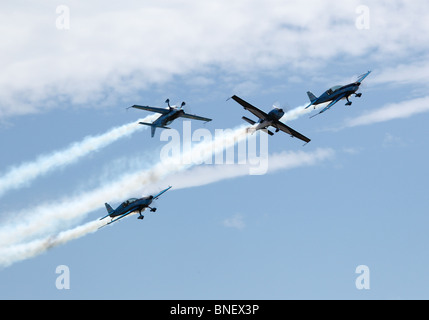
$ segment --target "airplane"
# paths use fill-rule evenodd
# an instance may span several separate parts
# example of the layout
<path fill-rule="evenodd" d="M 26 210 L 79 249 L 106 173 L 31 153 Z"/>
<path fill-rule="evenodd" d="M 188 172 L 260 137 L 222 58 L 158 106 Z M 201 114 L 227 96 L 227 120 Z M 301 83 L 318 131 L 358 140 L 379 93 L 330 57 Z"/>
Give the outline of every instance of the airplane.
<path fill-rule="evenodd" d="M 329 89 L 319 97 L 316 97 L 312 92 L 308 91 L 307 93 L 311 103 L 306 107 L 306 109 L 313 105 L 317 105 L 331 101 L 331 103 L 324 108 L 318 113 L 310 117 L 312 118 L 326 111 L 342 99 L 346 99 L 347 101 L 346 106 L 350 106 L 352 103 L 349 99 L 350 96 L 354 94 L 357 97 L 361 97 L 363 93 L 356 93 L 359 89 L 362 82 L 372 71 L 368 71 L 368 72 L 360 76 L 356 82 L 346 85 L 342 86 L 342 85 L 335 86 Z"/>
<path fill-rule="evenodd" d="M 180 107 L 174 106 L 170 106 L 170 100 L 168 99 L 164 102 L 168 104 L 168 109 L 162 108 L 156 108 L 148 106 L 144 106 L 134 105 L 128 108 L 134 108 L 154 112 L 162 114 L 152 123 L 139 122 L 139 124 L 151 126 L 151 136 L 154 137 L 155 132 L 156 128 L 171 129 L 166 126 L 173 122 L 176 119 L 180 117 L 208 122 L 212 121 L 212 119 L 207 118 L 194 115 L 188 114 L 184 112 L 183 107 L 187 103 L 183 102 Z"/>
<path fill-rule="evenodd" d="M 163 194 L 173 187 L 169 186 L 168 188 L 162 191 L 155 196 L 151 196 L 143 197 L 138 199 L 136 198 L 132 198 L 125 201 L 114 210 L 108 203 L 105 203 L 106 210 L 107 210 L 109 214 L 99 219 L 102 220 L 108 217 L 113 218 L 110 222 L 104 225 L 103 227 L 113 223 L 121 219 L 134 212 L 139 212 L 139 217 L 137 218 L 143 220 L 142 210 L 143 212 L 146 208 L 150 208 L 150 212 L 156 212 L 157 208 L 149 207 L 155 199 L 156 200 Z"/>
<path fill-rule="evenodd" d="M 268 114 L 261 110 L 257 108 L 235 95 L 229 99 L 232 99 L 241 105 L 247 110 L 260 119 L 256 127 L 253 128 L 254 131 L 261 130 L 267 133 L 272 136 L 275 134 L 266 128 L 271 126 L 275 128 L 277 132 L 282 131 L 307 143 L 311 141 L 310 139 L 306 137 L 279 121 L 285 113 L 283 109 L 279 108 L 275 108 L 268 113 Z M 244 116 L 241 118 L 252 125 L 256 125 L 256 122 Z"/>

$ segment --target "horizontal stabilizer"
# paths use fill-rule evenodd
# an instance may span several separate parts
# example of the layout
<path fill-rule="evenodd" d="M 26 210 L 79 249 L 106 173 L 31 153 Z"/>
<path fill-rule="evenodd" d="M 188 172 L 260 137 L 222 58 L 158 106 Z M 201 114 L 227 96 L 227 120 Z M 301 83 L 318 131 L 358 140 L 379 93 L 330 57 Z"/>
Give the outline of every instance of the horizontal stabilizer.
<path fill-rule="evenodd" d="M 150 123 L 140 122 L 138 123 L 144 125 L 145 125 L 153 127 L 167 129 L 171 129 L 170 127 L 162 126 Z"/>
<path fill-rule="evenodd" d="M 99 219 L 102 220 L 110 216 L 110 213 L 111 215 L 114 211 L 112 207 L 107 203 L 105 203 L 105 206 L 108 213 L 107 215 Z"/>
<path fill-rule="evenodd" d="M 256 122 L 244 116 L 241 118 L 252 125 L 254 125 Z"/>
<path fill-rule="evenodd" d="M 263 131 L 270 135 L 270 136 L 274 136 L 274 133 L 267 129 L 262 129 L 262 131 Z"/>

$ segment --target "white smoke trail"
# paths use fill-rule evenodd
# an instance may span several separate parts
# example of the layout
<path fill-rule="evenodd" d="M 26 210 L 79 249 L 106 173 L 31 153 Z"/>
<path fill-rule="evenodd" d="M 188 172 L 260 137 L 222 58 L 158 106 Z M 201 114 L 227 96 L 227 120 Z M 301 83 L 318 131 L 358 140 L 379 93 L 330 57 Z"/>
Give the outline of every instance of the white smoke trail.
<path fill-rule="evenodd" d="M 308 106 L 308 102 L 307 104 L 300 106 L 286 112 L 282 118 L 279 120 L 284 122 L 288 121 L 295 120 L 304 115 L 306 115 L 312 112 L 312 111 L 320 109 L 328 105 L 327 104 L 327 103 L 320 104 L 318 105 L 312 106 L 306 109 L 307 105 Z"/>
<path fill-rule="evenodd" d="M 138 124 L 138 122 L 151 122 L 159 115 L 152 115 L 143 119 L 118 127 L 114 128 L 103 134 L 96 136 L 89 136 L 85 138 L 80 142 L 74 143 L 66 149 L 54 152 L 48 155 L 43 155 L 34 161 L 25 163 L 11 169 L 0 177 L 0 197 L 9 190 L 17 189 L 29 183 L 36 178 L 54 170 L 71 164 L 92 152 L 97 151 L 122 138 L 130 135 L 136 131 L 146 127 Z"/>
<path fill-rule="evenodd" d="M 209 157 L 234 145 L 246 137 L 247 133 L 245 125 L 230 131 L 226 131 L 224 135 L 220 135 L 211 141 L 204 141 L 192 147 L 189 151 L 182 153 L 177 157 L 172 157 L 160 162 L 147 170 L 122 176 L 120 180 L 106 184 L 92 191 L 85 192 L 76 196 L 67 198 L 52 204 L 46 204 L 9 215 L 15 217 L 14 221 L 0 228 L 0 247 L 5 246 L 48 233 L 54 233 L 61 228 L 68 227 L 77 220 L 83 218 L 89 213 L 102 207 L 106 201 L 121 201 L 130 196 L 143 186 L 151 184 L 167 176 L 184 170 L 202 162 Z"/>
<path fill-rule="evenodd" d="M 0 177 L 0 196 L 10 190 L 19 188 L 30 183 L 33 180 L 54 170 L 71 164 L 92 152 L 97 151 L 105 147 L 119 139 L 130 135 L 136 131 L 146 127 L 139 125 L 138 122 L 152 122 L 159 116 L 155 114 L 139 120 L 113 129 L 103 134 L 96 136 L 90 136 L 85 138 L 80 142 L 74 143 L 68 148 L 45 155 L 40 156 L 37 160 L 25 163 L 11 169 Z M 283 119 L 288 120 L 294 120 L 303 115 L 311 112 L 313 108 L 305 109 L 305 105 L 293 109 L 289 111 L 284 115 Z"/>
<path fill-rule="evenodd" d="M 91 212 L 102 207 L 105 201 L 121 201 L 143 186 L 155 183 L 170 175 L 178 173 L 203 162 L 208 158 L 233 146 L 247 137 L 248 131 L 244 125 L 230 131 L 226 131 L 224 135 L 218 136 L 213 140 L 201 142 L 186 152 L 181 153 L 179 157 L 173 157 L 159 163 L 144 171 L 124 176 L 119 180 L 96 189 L 56 203 L 52 205 L 44 205 L 24 211 L 16 215 L 18 221 L 0 229 L 0 255 L 13 258 L 0 260 L 0 264 L 5 265 L 22 257 L 31 257 L 47 250 L 55 244 L 61 244 L 63 237 L 57 238 L 57 242 L 50 240 L 35 240 L 34 237 L 49 233 L 55 233 L 59 228 L 63 229 L 77 219 L 82 219 Z M 95 225 L 86 225 L 72 229 L 60 235 L 65 234 L 72 239 L 94 231 Z M 295 117 L 309 112 L 304 111 L 300 107 L 292 110 Z M 24 216 L 31 212 L 31 221 Z M 21 243 L 28 239 L 33 239 L 31 242 Z"/>
<path fill-rule="evenodd" d="M 168 182 L 165 178 L 152 186 L 158 189 L 167 184 L 171 184 L 176 190 L 206 185 L 217 182 L 249 175 L 249 172 L 252 167 L 249 163 L 242 165 L 223 165 L 201 166 L 168 177 Z M 295 151 L 288 151 L 269 155 L 269 164 L 267 174 L 271 174 L 280 170 L 287 170 L 307 166 L 312 166 L 322 161 L 332 158 L 335 153 L 333 149 L 318 149 L 313 152 Z"/>
<path fill-rule="evenodd" d="M 31 258 L 41 254 L 51 248 L 55 247 L 86 235 L 97 231 L 99 227 L 100 227 L 106 223 L 99 220 L 95 220 L 66 231 L 61 232 L 55 236 L 49 236 L 41 239 L 37 239 L 30 242 L 15 245 L 0 249 L 0 266 L 7 267 L 17 262 Z"/>
<path fill-rule="evenodd" d="M 99 227 L 105 225 L 105 221 L 96 220 L 68 230 L 61 232 L 56 236 L 50 236 L 21 244 L 16 244 L 0 249 L 0 266 L 8 267 L 14 263 L 34 257 L 52 248 L 78 238 L 97 231 Z M 171 178 L 174 183 L 174 190 L 205 185 L 219 181 L 248 175 L 249 170 L 248 166 L 238 165 L 227 166 L 219 165 L 214 166 L 200 167 L 176 175 Z M 333 157 L 334 153 L 333 149 L 318 149 L 313 152 L 285 152 L 278 154 L 270 155 L 270 161 L 269 172 L 272 173 L 281 170 L 313 165 L 319 162 L 327 159 Z"/>

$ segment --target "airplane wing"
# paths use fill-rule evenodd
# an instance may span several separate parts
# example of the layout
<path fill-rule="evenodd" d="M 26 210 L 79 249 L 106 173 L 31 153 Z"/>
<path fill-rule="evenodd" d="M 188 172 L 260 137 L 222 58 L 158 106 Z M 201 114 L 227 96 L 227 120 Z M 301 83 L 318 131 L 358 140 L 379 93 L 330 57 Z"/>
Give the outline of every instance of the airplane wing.
<path fill-rule="evenodd" d="M 134 105 L 129 108 L 134 108 L 148 111 L 153 112 L 154 112 L 162 114 L 166 114 L 170 112 L 170 109 L 158 108 L 153 107 L 145 106 Z"/>
<path fill-rule="evenodd" d="M 357 82 L 360 83 L 372 72 L 370 71 L 368 71 L 368 72 L 362 75 L 358 78 Z"/>
<path fill-rule="evenodd" d="M 131 211 L 129 212 L 128 212 L 114 219 L 108 223 L 106 224 L 108 225 L 113 223 L 123 218 L 132 213 Z"/>
<path fill-rule="evenodd" d="M 166 189 L 160 192 L 160 193 L 153 197 L 153 200 L 155 200 L 160 196 L 172 188 L 172 186 L 171 186 Z"/>
<path fill-rule="evenodd" d="M 117 221 L 125 217 L 133 212 L 134 211 L 129 211 L 124 214 L 116 218 L 104 225 L 98 228 L 100 229 Z M 100 220 L 102 220 L 101 218 Z"/>
<path fill-rule="evenodd" d="M 312 118 L 322 113 L 323 113 L 329 109 L 338 102 L 342 99 L 346 97 L 346 96 L 345 92 L 344 94 L 340 95 L 337 99 L 333 100 L 329 105 L 324 108 L 318 113 L 310 117 L 311 118 Z"/>
<path fill-rule="evenodd" d="M 279 121 L 273 125 L 273 126 L 282 131 L 305 142 L 308 143 L 311 141 L 311 140 L 298 132 L 289 127 L 283 123 Z"/>
<path fill-rule="evenodd" d="M 265 119 L 269 116 L 266 113 L 261 110 L 257 108 L 245 101 L 235 95 L 231 97 L 231 98 L 244 107 L 244 109 L 248 110 L 249 111 L 253 114 L 260 119 Z"/>
<path fill-rule="evenodd" d="M 203 121 L 208 122 L 212 121 L 213 120 L 208 118 L 197 116 L 198 115 L 193 115 L 184 113 L 179 116 L 181 117 L 191 119 Z"/>

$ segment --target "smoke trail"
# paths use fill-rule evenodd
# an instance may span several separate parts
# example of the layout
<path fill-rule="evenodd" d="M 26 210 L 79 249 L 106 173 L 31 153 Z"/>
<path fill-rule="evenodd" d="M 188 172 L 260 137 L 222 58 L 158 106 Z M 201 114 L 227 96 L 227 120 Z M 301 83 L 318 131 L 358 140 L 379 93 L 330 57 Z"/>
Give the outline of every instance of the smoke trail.
<path fill-rule="evenodd" d="M 96 189 L 55 203 L 24 210 L 10 215 L 15 217 L 15 221 L 0 229 L 0 246 L 5 246 L 48 233 L 53 233 L 61 228 L 68 227 L 80 219 L 103 206 L 106 201 L 121 201 L 125 198 L 129 197 L 143 186 L 154 183 L 167 176 L 184 170 L 202 162 L 206 159 L 234 145 L 246 137 L 248 133 L 245 126 L 241 126 L 233 130 L 226 131 L 211 141 L 204 141 L 176 157 L 172 157 L 160 162 L 147 170 L 122 176 L 120 180 L 102 186 Z"/>
<path fill-rule="evenodd" d="M 74 143 L 68 148 L 45 155 L 40 156 L 37 160 L 25 163 L 11 169 L 0 177 L 0 197 L 9 190 L 17 189 L 28 184 L 33 180 L 39 177 L 57 169 L 71 164 L 92 152 L 97 151 L 105 147 L 119 139 L 130 135 L 136 131 L 147 127 L 139 126 L 138 122 L 153 122 L 159 115 L 151 115 L 145 118 L 113 129 L 103 134 L 96 136 L 90 136 L 85 138 L 80 142 Z M 303 115 L 312 111 L 312 108 L 306 109 L 304 105 L 287 112 L 283 118 L 286 120 L 294 120 Z"/>
<path fill-rule="evenodd" d="M 145 118 L 113 129 L 103 134 L 96 136 L 90 136 L 85 138 L 80 142 L 73 144 L 68 148 L 45 155 L 40 156 L 37 160 L 25 163 L 11 169 L 0 178 L 0 196 L 10 190 L 19 188 L 30 183 L 33 180 L 54 170 L 71 164 L 92 152 L 97 151 L 105 147 L 119 139 L 130 135 L 136 131 L 146 127 L 138 125 L 138 122 L 153 122 L 159 115 L 151 115 Z M 301 116 L 311 112 L 313 108 L 305 109 L 305 105 L 291 110 L 284 115 L 283 119 L 288 120 L 294 120 Z"/>
<path fill-rule="evenodd" d="M 38 177 L 56 169 L 69 165 L 92 152 L 97 151 L 105 147 L 119 139 L 130 135 L 136 131 L 145 128 L 137 123 L 140 122 L 152 122 L 158 115 L 152 115 L 143 119 L 118 127 L 114 128 L 103 134 L 96 136 L 88 136 L 81 141 L 73 144 L 67 148 L 59 151 L 54 152 L 48 155 L 43 155 L 34 161 L 25 163 L 11 169 L 7 173 L 0 177 L 0 197 L 9 190 L 20 188 Z"/>
<path fill-rule="evenodd" d="M 6 267 L 11 265 L 14 263 L 34 257 L 52 248 L 97 231 L 99 227 L 105 224 L 105 222 L 95 220 L 90 222 L 66 231 L 61 232 L 55 236 L 49 236 L 42 239 L 33 240 L 33 241 L 21 244 L 17 244 L 9 247 L 0 249 L 0 266 Z"/>
<path fill-rule="evenodd" d="M 185 152 L 181 153 L 179 157 L 172 157 L 157 164 L 147 170 L 134 174 L 127 175 L 118 181 L 52 205 L 44 205 L 24 211 L 17 215 L 19 223 L 13 223 L 0 229 L 0 265 L 7 266 L 15 262 L 33 257 L 44 252 L 48 249 L 96 231 L 105 222 L 96 220 L 60 233 L 56 236 L 47 236 L 41 239 L 33 239 L 38 236 L 55 233 L 59 229 L 63 229 L 70 225 L 78 219 L 82 219 L 89 213 L 102 207 L 105 201 L 121 201 L 143 186 L 157 182 L 170 175 L 181 172 L 203 162 L 208 158 L 233 146 L 247 137 L 248 133 L 244 125 L 222 134 L 211 141 L 203 141 Z M 102 135 L 95 137 L 89 137 L 67 149 L 39 158 L 36 162 L 24 164 L 14 169 L 0 179 L 0 196 L 7 190 L 18 187 L 27 182 L 60 166 L 66 165 L 91 152 L 99 149 L 120 138 L 129 135 L 140 127 L 136 122 L 113 129 Z M 193 183 L 199 185 L 206 184 L 233 176 L 240 176 L 240 172 L 236 170 L 231 174 L 218 175 L 219 169 L 210 168 L 211 174 L 203 175 L 204 179 Z M 289 120 L 293 120 L 312 111 L 301 106 L 286 113 L 285 117 Z M 141 121 L 151 121 L 154 116 L 150 116 Z M 29 211 L 31 215 L 31 220 L 26 216 Z M 212 175 L 215 169 L 216 178 Z M 293 161 L 289 166 L 294 166 Z M 323 153 L 320 157 L 324 157 Z"/>
<path fill-rule="evenodd" d="M 312 106 L 306 109 L 308 105 L 308 104 L 303 105 L 295 108 L 291 110 L 287 111 L 280 121 L 288 121 L 295 120 L 304 115 L 311 113 L 312 111 L 320 109 L 328 105 L 326 104 L 328 103 L 324 103 L 318 105 Z"/>
<path fill-rule="evenodd" d="M 4 249 L 0 249 L 0 266 L 6 267 L 16 262 L 28 259 L 36 256 L 52 248 L 78 238 L 97 231 L 99 227 L 105 225 L 105 221 L 96 220 L 68 230 L 61 232 L 56 236 L 50 236 L 21 244 L 15 244 Z M 248 175 L 248 167 L 241 165 L 226 166 L 226 171 L 225 166 L 215 165 L 216 166 L 200 167 L 173 176 L 174 186 L 174 190 L 205 185 L 219 181 L 238 177 Z M 271 155 L 269 171 L 271 173 L 280 170 L 313 165 L 319 162 L 330 158 L 334 155 L 334 151 L 330 149 L 318 149 L 312 153 L 301 152 L 285 152 L 278 154 Z"/>
<path fill-rule="evenodd" d="M 249 175 L 249 172 L 252 167 L 249 163 L 238 165 L 225 165 L 200 166 L 174 175 L 160 181 L 151 187 L 158 189 L 161 188 L 168 183 L 172 185 L 175 190 L 201 186 L 211 184 L 217 182 Z M 295 151 L 288 151 L 269 155 L 269 164 L 267 173 L 270 174 L 280 170 L 287 170 L 307 166 L 312 166 L 322 161 L 332 158 L 335 154 L 334 150 L 329 149 L 318 149 L 313 152 Z"/>

